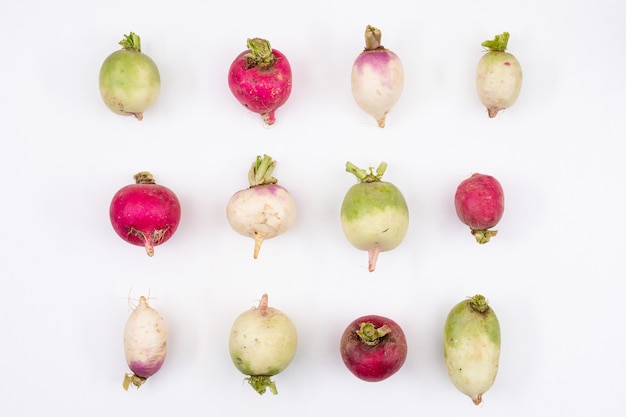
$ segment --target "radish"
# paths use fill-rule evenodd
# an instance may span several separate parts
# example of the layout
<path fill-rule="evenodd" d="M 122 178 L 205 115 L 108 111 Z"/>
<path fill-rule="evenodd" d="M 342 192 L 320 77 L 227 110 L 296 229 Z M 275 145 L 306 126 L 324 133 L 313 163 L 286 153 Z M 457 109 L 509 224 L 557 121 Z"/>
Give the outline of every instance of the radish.
<path fill-rule="evenodd" d="M 110 54 L 103 63 L 100 70 L 99 81 L 100 92 L 106 106 L 116 114 L 128 116 L 132 116 L 141 121 L 143 117 L 143 112 L 153 105 L 159 96 L 161 83 L 158 68 L 152 59 L 141 52 L 140 37 L 131 31 L 119 44 L 124 48 Z"/>
<path fill-rule="evenodd" d="M 386 116 L 399 99 L 403 89 L 404 81 L 404 75 L 402 63 L 395 53 L 381 45 L 381 31 L 373 26 L 367 25 L 365 33 L 365 48 L 356 59 L 352 68 L 351 83 L 353 96 L 359 107 L 376 119 L 379 127 L 384 129 Z"/>
<path fill-rule="evenodd" d="M 286 102 L 290 95 L 292 87 L 292 74 L 290 64 L 284 54 L 277 50 L 271 48 L 269 41 L 258 38 L 247 39 L 247 50 L 238 55 L 231 65 L 228 74 L 228 82 L 231 92 L 240 103 L 251 111 L 260 114 L 267 125 L 275 124 L 275 111 Z"/>
<path fill-rule="evenodd" d="M 144 171 L 139 173 L 134 176 L 136 183 L 121 188 L 114 196 L 110 205 L 110 220 L 115 231 L 122 239 L 132 244 L 145 247 L 148 256 L 152 257 L 154 253 L 154 246 L 160 245 L 170 239 L 178 227 L 181 214 L 181 208 L 178 198 L 169 188 L 156 184 L 152 174 Z"/>
<path fill-rule="evenodd" d="M 157 311 L 149 306 L 145 297 L 141 295 L 139 304 L 130 315 L 125 327 L 124 338 L 125 358 L 132 373 L 124 374 L 123 387 L 126 391 L 131 384 L 138 389 L 147 379 L 155 374 L 162 366 L 166 357 L 167 345 L 167 330 L 163 319 Z"/>
<path fill-rule="evenodd" d="M 342 335 L 340 345 L 340 353 L 346 367 L 358 378 L 368 382 L 377 382 L 386 379 L 397 372 L 405 362 L 407 355 L 407 343 L 403 330 L 396 322 L 386 317 L 375 315 L 368 315 L 356 319 L 349 324 Z"/>
<path fill-rule="evenodd" d="M 446 320 L 444 330 L 444 354 L 447 371 L 451 380 L 457 389 L 471 398 L 475 405 L 481 404 L 483 394 L 493 385 L 498 371 L 501 341 L 499 321 L 483 295 L 476 295 L 468 299 L 462 301 L 452 308 Z"/>
<path fill-rule="evenodd" d="M 489 229 L 497 225 L 502 217 L 504 210 L 504 196 L 502 188 L 499 182 L 492 176 L 476 173 L 461 182 L 457 188 L 454 199 L 456 211 L 459 218 L 463 223 L 469 226 L 472 234 L 478 243 L 483 244 L 489 242 L 490 238 L 496 235 L 498 231 Z"/>
<path fill-rule="evenodd" d="M 408 229 L 409 217 L 408 207 L 403 195 L 395 185 L 381 180 L 387 166 L 384 162 L 380 164 L 375 174 L 371 166 L 368 171 L 359 168 L 350 162 L 346 163 L 346 171 L 355 175 L 359 181 L 349 189 L 344 198 L 341 209 L 341 222 L 344 233 L 351 244 L 357 248 L 368 252 L 369 258 L 369 271 L 374 272 L 379 252 L 391 250 L 398 246 L 403 240 Z"/>
<path fill-rule="evenodd" d="M 476 79 L 476 85 L 478 94 L 481 101 L 486 107 L 490 118 L 494 118 L 500 110 L 506 109 L 512 106 L 518 98 L 522 84 L 522 70 L 519 62 L 515 56 L 505 51 L 507 47 L 510 34 L 505 32 L 497 36 L 492 40 L 488 40 L 482 43 L 483 47 L 487 48 L 488 52 L 481 58 L 478 65 Z"/>
<path fill-rule="evenodd" d="M 257 259 L 262 243 L 266 240 L 281 235 L 291 228 L 296 219 L 296 209 L 295 202 L 291 194 L 283 187 L 277 184 L 277 179 L 271 176 L 277 162 L 270 157 L 264 154 L 263 158 L 257 157 L 250 170 L 248 176 L 250 187 L 236 192 L 229 200 L 226 207 L 226 216 L 232 228 L 237 232 L 245 236 L 252 237 L 255 241 L 253 257 Z"/>
<path fill-rule="evenodd" d="M 268 294 L 263 294 L 258 307 L 244 312 L 237 317 L 232 327 L 229 342 L 229 352 L 234 365 L 239 371 L 248 376 L 245 380 L 260 394 L 264 394 L 268 388 L 273 394 L 277 394 L 276 384 L 270 378 L 285 370 L 295 356 L 297 345 L 297 334 L 295 326 L 289 317 L 279 310 L 268 306 Z"/>

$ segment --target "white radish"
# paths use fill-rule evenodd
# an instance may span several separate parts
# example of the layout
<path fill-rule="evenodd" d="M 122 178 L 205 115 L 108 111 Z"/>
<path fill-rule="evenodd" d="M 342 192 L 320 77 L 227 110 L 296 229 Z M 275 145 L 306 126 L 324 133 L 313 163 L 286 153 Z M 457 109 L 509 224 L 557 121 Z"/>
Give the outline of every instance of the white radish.
<path fill-rule="evenodd" d="M 522 84 L 522 71 L 520 63 L 515 56 L 505 51 L 507 47 L 510 34 L 505 32 L 499 35 L 496 35 L 494 39 L 485 41 L 481 44 L 489 51 L 481 58 L 478 65 L 476 77 L 476 86 L 479 98 L 483 104 L 487 109 L 489 117 L 494 118 L 500 110 L 506 109 L 512 106 L 516 101 L 520 93 Z"/>
<path fill-rule="evenodd" d="M 277 184 L 277 179 L 271 176 L 276 163 L 271 157 L 264 154 L 264 158 L 258 155 L 249 172 L 248 176 L 250 187 L 239 191 L 232 196 L 226 206 L 226 216 L 231 226 L 236 232 L 254 239 L 255 243 L 253 257 L 257 259 L 262 243 L 266 240 L 281 235 L 291 228 L 295 221 L 296 215 L 296 209 L 295 202 L 291 194 L 283 187 Z"/>
<path fill-rule="evenodd" d="M 401 96 L 404 83 L 404 74 L 402 62 L 395 53 L 381 45 L 381 31 L 373 26 L 367 25 L 365 33 L 365 48 L 356 59 L 352 68 L 351 83 L 353 96 L 357 104 L 367 113 L 375 118 L 380 128 L 384 128 L 386 116 Z"/>
<path fill-rule="evenodd" d="M 155 309 L 149 306 L 145 297 L 141 295 L 139 304 L 133 311 L 129 317 L 125 327 L 124 338 L 125 358 L 132 373 L 124 374 L 123 387 L 126 391 L 132 385 L 138 388 L 161 368 L 165 360 L 167 348 L 167 330 L 163 319 Z"/>

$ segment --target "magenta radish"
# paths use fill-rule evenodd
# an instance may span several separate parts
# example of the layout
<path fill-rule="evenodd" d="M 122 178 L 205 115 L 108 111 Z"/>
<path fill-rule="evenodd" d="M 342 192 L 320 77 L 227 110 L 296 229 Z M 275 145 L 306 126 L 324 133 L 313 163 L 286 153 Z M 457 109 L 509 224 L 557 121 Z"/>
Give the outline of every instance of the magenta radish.
<path fill-rule="evenodd" d="M 124 35 L 124 39 L 118 43 L 124 48 L 110 54 L 102 64 L 99 77 L 99 86 L 102 99 L 108 108 L 118 115 L 133 116 L 138 120 L 142 120 L 144 112 L 155 103 L 159 95 L 161 83 L 159 71 L 153 60 L 141 51 L 140 37 L 132 32 L 128 35 Z"/>
<path fill-rule="evenodd" d="M 394 321 L 386 317 L 375 315 L 368 315 L 356 319 L 349 324 L 342 335 L 340 343 L 340 354 L 345 365 L 357 378 L 369 382 L 377 382 L 386 379 L 397 372 L 405 362 L 407 355 L 407 344 L 405 335 L 401 327 Z"/>
<path fill-rule="evenodd" d="M 403 195 L 395 185 L 381 180 L 387 166 L 384 162 L 380 164 L 375 173 L 371 166 L 368 171 L 359 168 L 350 162 L 346 163 L 346 171 L 356 176 L 359 182 L 351 187 L 345 195 L 341 209 L 341 222 L 344 233 L 349 242 L 357 248 L 368 252 L 369 261 L 368 268 L 370 272 L 374 272 L 379 253 L 396 248 L 403 240 L 408 229 L 409 219 L 408 207 Z"/>
<path fill-rule="evenodd" d="M 272 48 L 267 40 L 258 38 L 247 39 L 247 50 L 238 55 L 231 65 L 228 74 L 228 85 L 235 98 L 244 106 L 251 111 L 260 114 L 267 125 L 275 124 L 275 111 L 286 102 L 290 95 L 292 87 L 292 74 L 290 64 L 284 54 L 277 50 Z"/>
<path fill-rule="evenodd" d="M 268 295 L 264 293 L 258 307 L 244 312 L 238 316 L 232 326 L 229 342 L 229 352 L 234 365 L 239 371 L 248 376 L 245 380 L 260 394 L 264 394 L 268 388 L 273 394 L 277 394 L 276 383 L 270 378 L 285 370 L 294 358 L 297 348 L 297 334 L 296 327 L 288 316 L 279 310 L 268 306 Z"/>
<path fill-rule="evenodd" d="M 145 297 L 141 295 L 139 304 L 133 311 L 127 321 L 124 332 L 124 345 L 126 361 L 132 373 L 124 374 L 123 387 L 126 391 L 132 385 L 138 388 L 150 377 L 160 370 L 164 362 L 167 351 L 167 330 L 164 320 L 156 310 L 149 306 Z"/>
<path fill-rule="evenodd" d="M 499 35 L 496 35 L 494 39 L 483 42 L 482 46 L 489 50 L 483 56 L 479 62 L 476 77 L 476 84 L 478 95 L 482 103 L 486 107 L 490 118 L 494 118 L 500 110 L 506 109 L 512 106 L 516 101 L 519 95 L 522 84 L 522 71 L 520 63 L 515 56 L 505 51 L 507 46 L 510 34 L 507 31 Z"/>
<path fill-rule="evenodd" d="M 120 189 L 114 196 L 110 205 L 110 220 L 115 231 L 122 239 L 134 245 L 144 246 L 149 257 L 154 256 L 154 247 L 164 243 L 171 238 L 177 229 L 180 221 L 181 209 L 177 196 L 167 187 L 156 184 L 152 174 L 144 171 L 134 175 L 135 184 L 128 185 Z"/>
<path fill-rule="evenodd" d="M 276 164 L 277 163 L 265 154 L 262 158 L 258 155 L 249 172 L 248 177 L 250 187 L 236 192 L 227 203 L 226 210 L 227 219 L 233 229 L 242 235 L 253 238 L 255 242 L 253 257 L 257 259 L 262 243 L 266 240 L 281 235 L 291 228 L 295 221 L 296 215 L 296 209 L 295 202 L 291 194 L 283 187 L 277 184 L 277 179 L 271 176 Z"/>
<path fill-rule="evenodd" d="M 365 48 L 356 59 L 352 68 L 351 83 L 353 96 L 358 106 L 368 114 L 375 118 L 379 127 L 384 128 L 387 115 L 400 97 L 403 89 L 404 81 L 404 75 L 402 63 L 395 53 L 381 45 L 381 30 L 368 25 L 365 32 Z"/>
<path fill-rule="evenodd" d="M 499 367 L 501 340 L 500 326 L 497 317 L 483 295 L 476 295 L 456 304 L 449 313 L 446 319 L 444 327 L 444 354 L 447 372 L 454 385 L 458 390 L 471 398 L 474 404 L 479 405 L 482 401 L 482 396 L 494 383 Z"/>
<path fill-rule="evenodd" d="M 504 195 L 502 187 L 498 180 L 491 176 L 478 173 L 474 174 L 460 183 L 457 188 L 454 200 L 456 212 L 460 220 L 469 227 L 472 234 L 478 243 L 483 244 L 489 242 L 490 238 L 497 234 L 497 230 L 488 230 L 496 226 L 503 216 L 504 208 Z"/>

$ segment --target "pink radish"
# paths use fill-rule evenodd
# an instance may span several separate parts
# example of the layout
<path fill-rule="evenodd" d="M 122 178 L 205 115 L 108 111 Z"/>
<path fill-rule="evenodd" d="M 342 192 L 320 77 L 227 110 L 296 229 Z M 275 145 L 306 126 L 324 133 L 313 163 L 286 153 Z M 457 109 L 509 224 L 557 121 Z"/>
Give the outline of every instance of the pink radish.
<path fill-rule="evenodd" d="M 500 183 L 492 176 L 476 173 L 460 183 L 456 191 L 454 201 L 457 214 L 460 220 L 465 224 L 469 226 L 472 234 L 478 243 L 483 244 L 489 242 L 490 238 L 496 235 L 498 231 L 489 229 L 496 226 L 503 216 L 504 208 L 504 194 Z"/>
<path fill-rule="evenodd" d="M 296 209 L 295 202 L 291 194 L 283 187 L 277 184 L 277 179 L 271 176 L 277 162 L 265 154 L 262 158 L 258 155 L 250 170 L 248 176 L 250 187 L 236 192 L 227 203 L 226 214 L 229 223 L 235 231 L 245 236 L 252 237 L 255 241 L 253 257 L 257 259 L 262 243 L 266 240 L 281 235 L 291 228 L 295 221 L 296 215 Z"/>
<path fill-rule="evenodd" d="M 118 43 L 124 48 L 110 54 L 102 64 L 99 77 L 99 86 L 102 99 L 108 108 L 115 113 L 126 116 L 133 116 L 138 120 L 143 120 L 143 112 L 153 105 L 159 96 L 161 83 L 160 76 L 157 66 L 150 57 L 141 52 L 141 45 L 139 36 L 132 32 L 128 35 L 124 35 L 124 39 Z"/>
<path fill-rule="evenodd" d="M 126 391 L 131 384 L 138 388 L 150 377 L 160 370 L 165 360 L 167 348 L 167 330 L 163 319 L 157 311 L 149 306 L 145 297 L 141 295 L 139 304 L 130 315 L 127 321 L 124 332 L 124 345 L 126 361 L 132 373 L 124 374 L 123 387 Z"/>
<path fill-rule="evenodd" d="M 229 342 L 229 352 L 234 365 L 239 371 L 248 376 L 245 380 L 260 394 L 264 394 L 268 388 L 273 394 L 277 394 L 275 382 L 271 380 L 271 377 L 285 370 L 294 358 L 297 348 L 297 331 L 291 319 L 284 313 L 274 308 L 268 306 L 268 295 L 264 294 L 258 306 L 239 315 L 232 326 Z"/>
<path fill-rule="evenodd" d="M 110 205 L 110 218 L 113 228 L 121 238 L 131 244 L 145 247 L 148 256 L 154 256 L 154 246 L 162 244 L 169 240 L 178 227 L 181 214 L 181 208 L 178 198 L 169 188 L 156 184 L 152 175 L 148 172 L 140 172 L 134 176 L 136 183 L 121 188 L 114 196 Z"/>
<path fill-rule="evenodd" d="M 365 32 L 365 48 L 356 59 L 353 65 L 351 78 L 352 92 L 356 103 L 367 113 L 376 119 L 379 127 L 384 129 L 386 116 L 401 96 L 404 83 L 404 75 L 402 63 L 395 53 L 381 45 L 381 30 L 368 25 Z"/>
<path fill-rule="evenodd" d="M 292 74 L 290 65 L 285 55 L 276 49 L 272 49 L 268 41 L 260 38 L 247 39 L 247 50 L 238 55 L 231 65 L 228 74 L 228 82 L 230 90 L 238 101 L 252 112 L 259 113 L 267 125 L 275 124 L 275 111 L 286 102 L 290 95 L 292 87 Z"/>
<path fill-rule="evenodd" d="M 380 164 L 375 173 L 371 166 L 368 171 L 359 168 L 350 162 L 346 163 L 346 171 L 355 175 L 359 181 L 349 189 L 344 198 L 341 209 L 341 221 L 344 234 L 351 244 L 357 248 L 368 252 L 369 259 L 368 266 L 370 272 L 374 272 L 379 253 L 396 248 L 403 240 L 408 229 L 409 219 L 408 207 L 403 195 L 395 185 L 381 180 L 387 166 L 384 162 Z"/>
<path fill-rule="evenodd" d="M 506 109 L 512 106 L 518 98 L 522 84 L 522 70 L 519 62 L 516 57 L 505 51 L 507 47 L 509 36 L 509 32 L 504 32 L 493 39 L 481 43 L 488 51 L 480 60 L 477 68 L 476 83 L 477 91 L 480 99 L 487 109 L 490 118 L 494 118 L 500 110 Z"/>

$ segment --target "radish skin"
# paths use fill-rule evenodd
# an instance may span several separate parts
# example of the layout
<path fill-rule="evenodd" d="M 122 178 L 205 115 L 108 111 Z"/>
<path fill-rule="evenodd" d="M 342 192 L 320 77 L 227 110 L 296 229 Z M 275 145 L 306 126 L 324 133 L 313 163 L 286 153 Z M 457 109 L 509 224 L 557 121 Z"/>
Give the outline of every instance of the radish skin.
<path fill-rule="evenodd" d="M 491 238 L 497 234 L 497 230 L 489 230 L 498 224 L 502 217 L 504 212 L 504 195 L 502 187 L 498 180 L 492 176 L 478 173 L 474 174 L 460 183 L 456 191 L 454 201 L 457 214 L 460 220 L 470 228 L 471 233 L 479 244 L 484 244 L 490 241 Z"/>
<path fill-rule="evenodd" d="M 287 189 L 277 184 L 277 179 L 271 176 L 276 164 L 271 157 L 264 155 L 262 159 L 259 155 L 252 165 L 248 176 L 250 187 L 236 192 L 229 200 L 226 207 L 226 214 L 228 222 L 234 230 L 242 235 L 253 238 L 255 242 L 253 255 L 254 259 L 257 259 L 263 242 L 287 232 L 293 225 L 296 218 L 296 207 L 294 199 Z"/>
<path fill-rule="evenodd" d="M 395 53 L 381 45 L 381 30 L 368 24 L 365 31 L 365 40 L 366 46 L 353 63 L 351 78 L 351 84 L 353 96 L 358 106 L 368 114 L 375 118 L 379 127 L 384 129 L 387 115 L 400 98 L 404 84 L 404 74 L 402 62 Z"/>
<path fill-rule="evenodd" d="M 157 311 L 148 305 L 146 297 L 141 296 L 139 304 L 131 314 L 127 321 L 124 332 L 124 341 L 125 357 L 131 372 L 124 375 L 123 387 L 126 391 L 132 385 L 138 388 L 150 377 L 160 370 L 164 362 L 167 351 L 167 330 L 164 320 Z"/>
<path fill-rule="evenodd" d="M 288 316 L 279 310 L 268 306 L 268 295 L 264 293 L 258 307 L 244 312 L 237 317 L 232 327 L 229 340 L 229 352 L 233 363 L 238 370 L 248 376 L 246 380 L 258 394 L 264 394 L 268 388 L 274 394 L 278 393 L 275 382 L 270 378 L 285 370 L 294 358 L 297 348 L 297 334 L 296 327 Z"/>
<path fill-rule="evenodd" d="M 509 32 L 504 32 L 493 39 L 483 42 L 482 46 L 487 48 L 488 52 L 482 57 L 478 64 L 476 76 L 476 86 L 479 98 L 488 111 L 488 117 L 495 118 L 499 111 L 509 108 L 515 103 L 520 93 L 523 79 L 521 65 L 515 56 L 505 51 L 507 47 L 509 36 Z"/>

